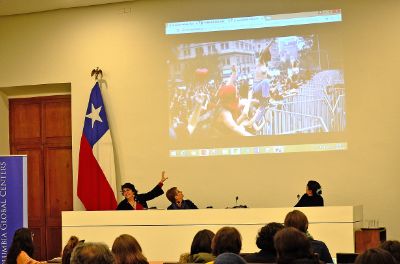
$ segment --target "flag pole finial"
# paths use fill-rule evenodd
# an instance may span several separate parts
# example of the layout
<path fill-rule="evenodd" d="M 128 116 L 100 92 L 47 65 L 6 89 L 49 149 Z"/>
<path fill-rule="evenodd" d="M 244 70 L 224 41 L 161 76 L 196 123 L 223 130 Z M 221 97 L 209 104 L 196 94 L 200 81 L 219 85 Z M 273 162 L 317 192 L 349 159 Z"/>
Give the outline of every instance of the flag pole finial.
<path fill-rule="evenodd" d="M 102 79 L 103 75 L 102 70 L 98 67 L 97 66 L 95 70 L 94 68 L 91 72 L 91 77 L 95 76 L 95 80 Z M 100 79 L 99 77 L 100 74 Z"/>

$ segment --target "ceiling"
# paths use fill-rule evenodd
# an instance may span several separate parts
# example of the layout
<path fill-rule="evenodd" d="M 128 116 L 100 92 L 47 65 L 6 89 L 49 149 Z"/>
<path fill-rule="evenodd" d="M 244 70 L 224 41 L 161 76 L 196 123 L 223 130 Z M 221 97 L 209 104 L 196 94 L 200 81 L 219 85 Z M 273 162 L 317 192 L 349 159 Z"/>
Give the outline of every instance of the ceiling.
<path fill-rule="evenodd" d="M 98 5 L 112 3 L 123 2 L 127 2 L 127 0 L 0 0 L 0 16 L 6 16 L 11 15 L 31 13 L 52 10 L 67 8 L 85 6 Z"/>

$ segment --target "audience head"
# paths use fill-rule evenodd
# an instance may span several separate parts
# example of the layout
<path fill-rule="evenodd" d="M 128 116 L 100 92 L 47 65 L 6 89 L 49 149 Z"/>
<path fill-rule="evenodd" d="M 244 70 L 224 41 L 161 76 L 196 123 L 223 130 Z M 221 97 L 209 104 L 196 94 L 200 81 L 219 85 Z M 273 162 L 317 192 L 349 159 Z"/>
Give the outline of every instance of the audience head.
<path fill-rule="evenodd" d="M 276 233 L 285 227 L 282 224 L 273 222 L 268 224 L 261 228 L 257 236 L 256 243 L 257 247 L 262 250 L 265 250 L 269 252 L 274 253 L 276 252 L 274 244 L 274 237 Z"/>
<path fill-rule="evenodd" d="M 384 242 L 380 245 L 380 249 L 381 248 L 388 251 L 395 259 L 399 264 L 400 262 L 400 242 L 398 241 L 393 240 L 389 240 Z"/>
<path fill-rule="evenodd" d="M 293 227 L 299 230 L 304 233 L 306 233 L 308 229 L 308 220 L 305 214 L 302 212 L 298 210 L 293 210 L 286 215 L 284 222 L 285 227 Z"/>
<path fill-rule="evenodd" d="M 26 252 L 31 258 L 33 255 L 34 248 L 33 243 L 33 233 L 27 228 L 20 228 L 15 231 L 12 243 L 9 249 L 7 256 L 7 261 L 5 261 L 9 264 L 15 264 L 18 256 L 21 251 L 22 251 Z"/>
<path fill-rule="evenodd" d="M 318 261 L 312 252 L 311 245 L 309 240 L 304 233 L 295 228 L 291 227 L 287 227 L 277 232 L 274 238 L 275 247 L 277 252 L 277 263 L 282 264 L 292 263 L 291 262 L 297 259 L 314 259 L 318 264 Z"/>
<path fill-rule="evenodd" d="M 241 249 L 242 244 L 242 240 L 241 236 L 239 232 L 236 228 L 232 227 L 222 227 L 222 228 L 218 230 L 215 236 L 212 241 L 212 253 L 216 256 L 226 252 L 230 252 L 232 253 L 239 254 Z"/>
<path fill-rule="evenodd" d="M 183 195 L 182 191 L 178 190 L 178 188 L 176 187 L 172 187 L 166 192 L 166 196 L 171 203 L 182 202 L 184 196 Z"/>
<path fill-rule="evenodd" d="M 78 237 L 74 236 L 71 236 L 69 239 L 62 252 L 62 264 L 70 264 L 70 260 L 73 249 L 78 245 L 79 241 Z"/>
<path fill-rule="evenodd" d="M 355 264 L 396 264 L 396 262 L 393 256 L 387 251 L 383 249 L 379 248 L 371 248 L 373 249 L 369 249 L 363 253 L 358 256 L 355 261 Z"/>
<path fill-rule="evenodd" d="M 71 257 L 70 263 L 73 264 L 115 264 L 114 258 L 108 247 L 103 243 L 96 243 L 88 242 L 86 243 L 82 243 L 77 245 L 72 252 Z"/>
<path fill-rule="evenodd" d="M 243 264 L 247 263 L 242 257 L 237 254 L 228 252 L 224 253 L 223 253 L 217 256 L 214 262 L 216 264 Z"/>
<path fill-rule="evenodd" d="M 322 190 L 321 186 L 317 181 L 311 180 L 309 182 L 308 180 L 306 191 L 309 196 L 318 196 L 322 195 Z"/>
<path fill-rule="evenodd" d="M 146 258 L 142 253 L 141 247 L 136 239 L 130 235 L 126 234 L 123 234 L 116 238 L 112 246 L 112 252 L 114 255 L 116 264 L 147 264 L 148 262 Z"/>
<path fill-rule="evenodd" d="M 197 232 L 192 241 L 190 254 L 192 255 L 197 254 L 201 252 L 210 253 L 212 253 L 211 244 L 213 239 L 215 235 L 212 231 L 205 229 L 198 232 Z"/>

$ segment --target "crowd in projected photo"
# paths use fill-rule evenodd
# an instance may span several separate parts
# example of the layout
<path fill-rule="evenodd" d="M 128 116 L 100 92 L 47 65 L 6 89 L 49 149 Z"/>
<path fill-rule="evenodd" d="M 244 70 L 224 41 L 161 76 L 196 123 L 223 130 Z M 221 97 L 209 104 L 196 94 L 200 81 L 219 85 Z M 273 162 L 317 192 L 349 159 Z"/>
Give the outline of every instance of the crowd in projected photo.
<path fill-rule="evenodd" d="M 294 36 L 258 39 L 186 44 L 180 44 L 173 49 L 173 56 L 168 62 L 169 69 L 170 113 L 169 129 L 170 137 L 176 139 L 188 137 L 216 137 L 234 135 L 255 136 L 344 131 L 346 123 L 344 78 L 342 69 L 331 66 L 329 51 L 320 46 L 318 35 Z"/>

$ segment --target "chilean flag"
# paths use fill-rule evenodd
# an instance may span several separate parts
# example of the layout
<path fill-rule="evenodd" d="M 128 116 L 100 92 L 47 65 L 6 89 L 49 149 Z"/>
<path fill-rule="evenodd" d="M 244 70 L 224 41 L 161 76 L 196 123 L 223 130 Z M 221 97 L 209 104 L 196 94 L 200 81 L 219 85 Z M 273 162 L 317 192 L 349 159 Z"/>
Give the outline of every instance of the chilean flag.
<path fill-rule="evenodd" d="M 115 210 L 117 206 L 116 193 L 116 181 L 113 146 L 105 109 L 101 93 L 100 87 L 97 81 L 91 92 L 84 123 L 83 133 L 81 138 L 79 158 L 78 181 L 77 192 L 78 196 L 87 210 L 91 211 L 98 210 Z"/>

